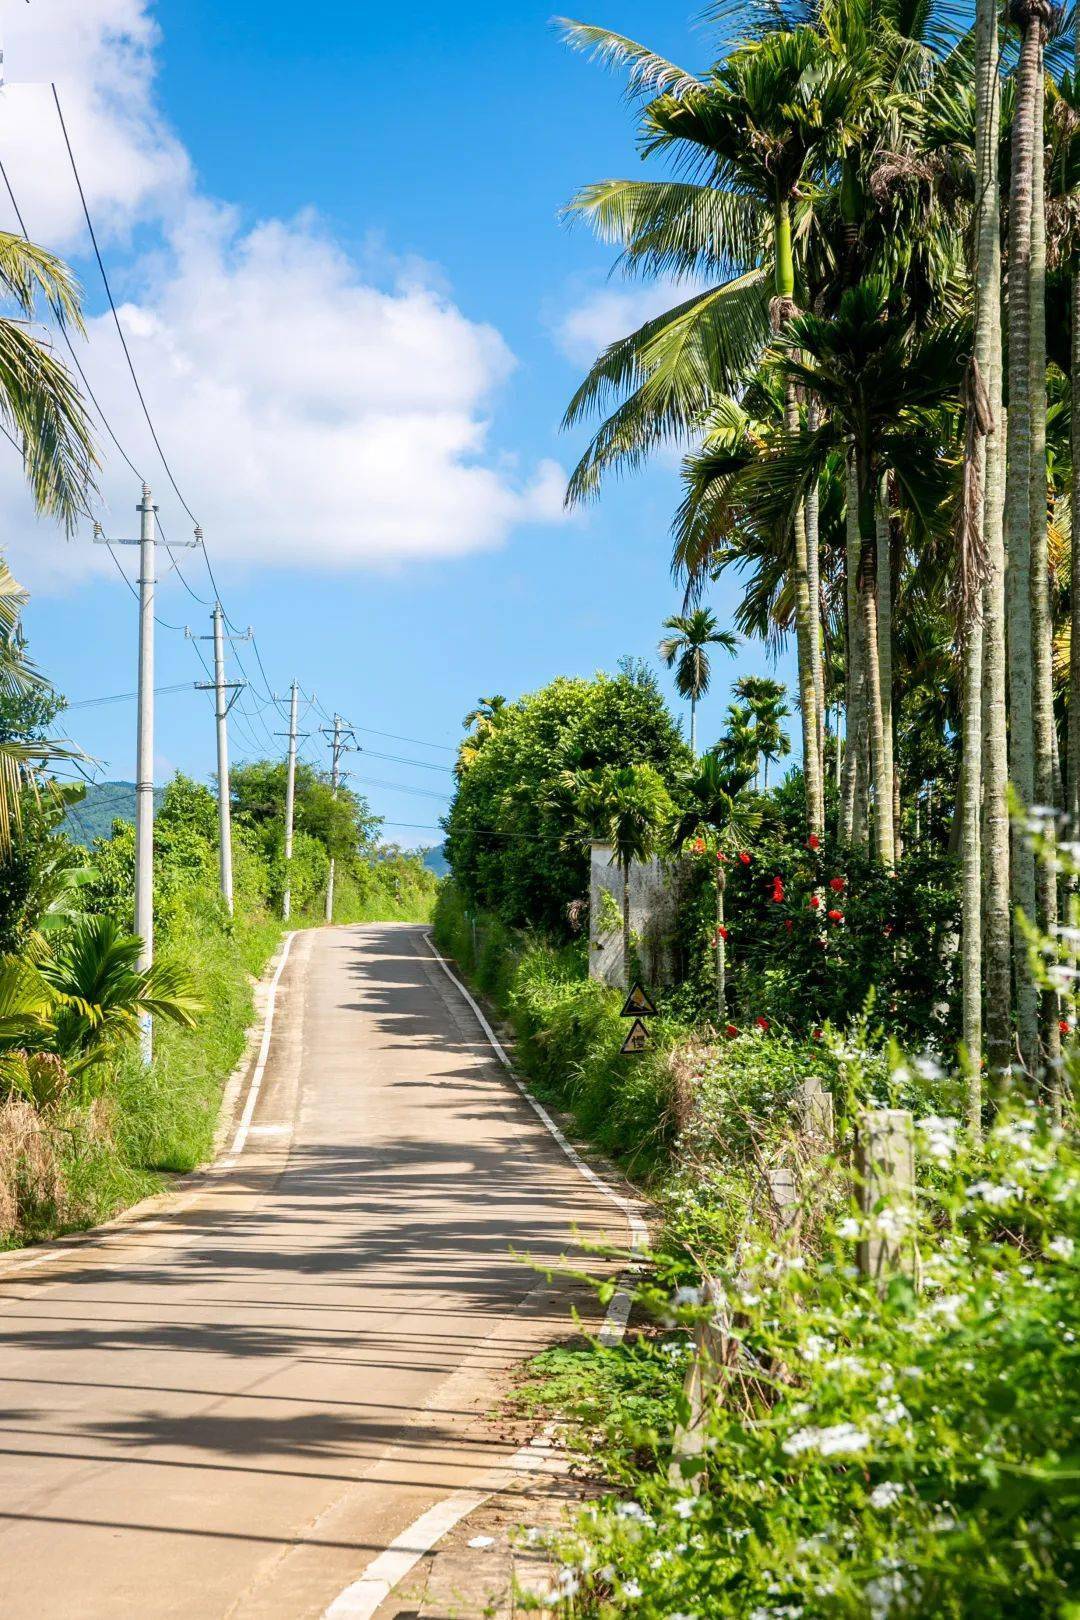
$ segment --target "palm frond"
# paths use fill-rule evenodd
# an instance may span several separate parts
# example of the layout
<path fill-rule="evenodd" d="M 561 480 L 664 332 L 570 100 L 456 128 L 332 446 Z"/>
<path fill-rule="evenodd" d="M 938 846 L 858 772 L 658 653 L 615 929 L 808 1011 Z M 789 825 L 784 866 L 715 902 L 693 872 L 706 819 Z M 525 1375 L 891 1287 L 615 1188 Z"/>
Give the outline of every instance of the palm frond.
<path fill-rule="evenodd" d="M 733 268 L 753 266 L 760 257 L 767 219 L 760 201 L 744 191 L 672 181 L 641 181 L 611 178 L 581 188 L 564 210 L 565 218 L 587 220 L 600 240 L 623 247 L 615 266 L 629 273 L 653 275 L 731 274 Z"/>
<path fill-rule="evenodd" d="M 26 477 L 39 512 L 55 517 L 70 534 L 85 511 L 98 462 L 89 420 L 80 394 L 69 371 L 46 347 L 16 322 L 0 318 L 0 417 L 21 443 Z"/>
<path fill-rule="evenodd" d="M 626 70 L 629 93 L 665 93 L 678 97 L 702 86 L 701 79 L 628 37 L 599 26 L 586 24 L 558 16 L 553 22 L 561 31 L 564 42 L 607 67 Z"/>

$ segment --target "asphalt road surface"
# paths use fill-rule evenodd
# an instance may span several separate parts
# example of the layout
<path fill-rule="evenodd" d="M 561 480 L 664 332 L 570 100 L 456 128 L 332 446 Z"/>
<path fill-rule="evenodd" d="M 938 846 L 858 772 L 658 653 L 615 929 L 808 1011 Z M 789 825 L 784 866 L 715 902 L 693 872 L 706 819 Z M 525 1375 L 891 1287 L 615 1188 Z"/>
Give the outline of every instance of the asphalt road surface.
<path fill-rule="evenodd" d="M 486 1417 L 516 1362 L 567 1330 L 568 1284 L 541 1275 L 580 1242 L 626 1241 L 620 1213 L 578 1174 L 494 1059 L 471 1011 L 429 953 L 423 929 L 384 925 L 298 934 L 283 975 L 269 1060 L 244 1152 L 146 1216 L 27 1270 L 33 1252 L 0 1268 L 0 1613 L 8 1620 L 318 1616 L 418 1514 L 504 1460 L 509 1447 Z"/>

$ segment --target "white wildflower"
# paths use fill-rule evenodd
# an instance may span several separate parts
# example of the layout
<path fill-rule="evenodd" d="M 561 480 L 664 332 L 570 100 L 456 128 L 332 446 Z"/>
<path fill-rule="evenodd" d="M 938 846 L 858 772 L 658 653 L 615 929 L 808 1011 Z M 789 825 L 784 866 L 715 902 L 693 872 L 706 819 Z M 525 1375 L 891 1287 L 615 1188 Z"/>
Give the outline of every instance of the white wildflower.
<path fill-rule="evenodd" d="M 702 1304 L 702 1292 L 700 1287 L 686 1286 L 679 1286 L 674 1295 L 674 1302 L 676 1306 L 696 1306 Z"/>
<path fill-rule="evenodd" d="M 1066 1235 L 1059 1235 L 1050 1240 L 1046 1247 L 1047 1254 L 1066 1260 L 1072 1259 L 1075 1249 L 1074 1239 Z"/>
<path fill-rule="evenodd" d="M 998 1207 L 1023 1197 L 1023 1189 L 1014 1182 L 994 1183 L 984 1180 L 971 1184 L 966 1191 L 966 1197 L 969 1202 L 981 1201 L 992 1207 Z"/>
<path fill-rule="evenodd" d="M 794 1456 L 810 1450 L 816 1450 L 824 1456 L 854 1453 L 862 1450 L 871 1443 L 869 1436 L 849 1422 L 821 1428 L 808 1427 L 795 1432 L 783 1442 L 782 1449 L 786 1454 Z"/>
<path fill-rule="evenodd" d="M 925 1053 L 914 1059 L 914 1068 L 919 1077 L 925 1081 L 938 1081 L 944 1078 L 944 1071 L 940 1063 L 932 1053 Z"/>
<path fill-rule="evenodd" d="M 837 1236 L 844 1239 L 857 1239 L 860 1234 L 860 1224 L 854 1217 L 847 1217 L 839 1222 L 836 1227 Z"/>
<path fill-rule="evenodd" d="M 639 1583 L 635 1580 L 631 1579 L 623 1584 L 622 1589 L 622 1595 L 626 1598 L 632 1600 L 639 1599 L 642 1595 L 642 1589 Z"/>
<path fill-rule="evenodd" d="M 696 1498 L 684 1496 L 679 1498 L 675 1503 L 673 1509 L 676 1516 L 683 1520 L 689 1519 L 695 1512 Z"/>
<path fill-rule="evenodd" d="M 616 1516 L 622 1518 L 642 1521 L 647 1517 L 644 1509 L 635 1501 L 624 1501 L 617 1504 L 615 1510 Z"/>
<path fill-rule="evenodd" d="M 903 1494 L 903 1485 L 894 1481 L 885 1481 L 876 1486 L 871 1492 L 869 1499 L 872 1506 L 876 1509 L 887 1509 L 893 1506 Z"/>
<path fill-rule="evenodd" d="M 954 1118 L 946 1116 L 928 1116 L 915 1122 L 923 1138 L 922 1146 L 925 1156 L 935 1163 L 945 1165 L 949 1163 L 956 1147 L 959 1122 Z"/>

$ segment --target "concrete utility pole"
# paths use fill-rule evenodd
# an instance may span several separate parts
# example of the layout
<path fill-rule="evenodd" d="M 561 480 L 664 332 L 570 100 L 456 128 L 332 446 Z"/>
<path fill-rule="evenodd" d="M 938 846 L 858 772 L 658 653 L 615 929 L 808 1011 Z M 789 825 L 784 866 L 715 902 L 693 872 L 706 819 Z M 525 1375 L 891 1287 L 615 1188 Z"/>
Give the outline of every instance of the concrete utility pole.
<path fill-rule="evenodd" d="M 283 901 L 283 919 L 289 920 L 291 908 L 291 864 L 293 847 L 296 753 L 298 713 L 298 684 L 294 679 L 291 689 L 290 722 L 288 737 L 288 758 L 285 817 L 285 877 Z"/>
<path fill-rule="evenodd" d="M 231 799 L 227 728 L 227 714 L 246 682 L 228 682 L 225 677 L 224 645 L 226 640 L 251 640 L 251 629 L 243 636 L 225 636 L 224 617 L 220 602 L 215 602 L 212 614 L 212 636 L 198 638 L 212 641 L 214 645 L 214 681 L 197 683 L 198 689 L 213 691 L 215 695 L 219 824 L 219 855 L 221 891 L 230 917 L 234 911 L 231 818 Z M 225 698 L 228 691 L 233 696 Z"/>
<path fill-rule="evenodd" d="M 343 754 L 348 751 L 351 745 L 355 746 L 355 736 L 352 728 L 347 726 L 339 715 L 335 714 L 332 729 L 323 728 L 323 734 L 330 739 L 332 751 L 332 769 L 331 778 L 333 791 L 336 796 L 341 780 L 340 762 Z M 331 853 L 330 857 L 326 897 L 325 920 L 328 924 L 333 922 L 334 888 L 335 878 L 335 859 Z"/>
<path fill-rule="evenodd" d="M 154 607 L 156 580 L 156 547 L 155 513 L 150 486 L 144 483 L 138 510 L 141 518 L 139 539 L 109 539 L 103 535 L 100 524 L 95 524 L 95 543 L 139 546 L 139 624 L 136 806 L 135 931 L 142 943 L 137 966 L 144 973 L 153 963 L 154 704 Z M 152 1021 L 147 1014 L 141 1019 L 141 1053 L 145 1063 L 152 1061 Z M 195 546 L 197 541 L 173 542 L 173 546 Z"/>
<path fill-rule="evenodd" d="M 222 610 L 219 602 L 215 602 L 212 615 L 214 645 L 215 701 L 219 819 L 219 846 L 221 891 L 230 917 L 234 910 L 233 889 L 231 815 L 227 721 L 229 701 L 226 696 Z"/>
<path fill-rule="evenodd" d="M 136 820 L 135 931 L 143 943 L 137 967 L 142 971 L 149 970 L 153 959 L 154 696 L 154 601 L 156 581 L 155 534 L 156 511 L 149 486 L 144 483 L 139 511 L 141 515 L 140 532 L 138 716 L 136 780 Z M 152 1023 L 148 1015 L 143 1015 L 141 1041 L 144 1061 L 149 1063 L 152 1056 Z"/>

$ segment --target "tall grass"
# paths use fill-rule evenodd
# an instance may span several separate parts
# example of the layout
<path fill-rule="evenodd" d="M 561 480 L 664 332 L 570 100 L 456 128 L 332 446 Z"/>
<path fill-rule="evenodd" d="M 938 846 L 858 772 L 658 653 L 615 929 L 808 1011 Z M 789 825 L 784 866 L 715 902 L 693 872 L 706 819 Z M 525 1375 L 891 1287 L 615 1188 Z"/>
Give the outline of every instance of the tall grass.
<path fill-rule="evenodd" d="M 587 941 L 557 947 L 537 935 L 518 934 L 491 916 L 472 917 L 452 880 L 441 885 L 435 907 L 434 934 L 437 942 L 512 1025 L 517 1038 L 516 1061 L 542 1094 L 570 1112 L 579 1131 L 640 1176 L 648 1176 L 664 1165 L 676 1128 L 676 1099 L 671 1054 L 690 1032 L 680 1020 L 661 1017 L 650 1021 L 655 1045 L 645 1054 L 624 1056 L 619 1051 L 630 1024 L 619 1015 L 625 995 L 587 977 Z"/>

